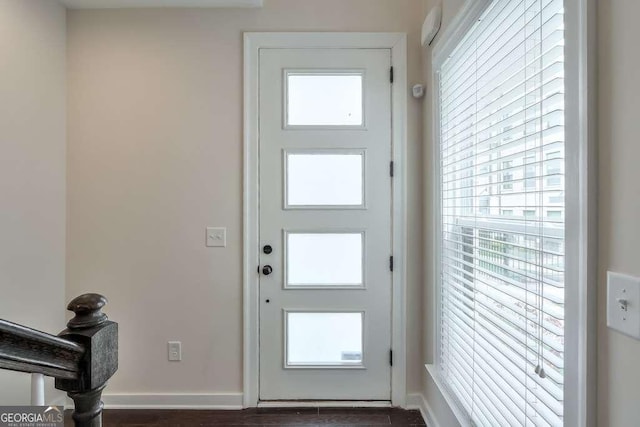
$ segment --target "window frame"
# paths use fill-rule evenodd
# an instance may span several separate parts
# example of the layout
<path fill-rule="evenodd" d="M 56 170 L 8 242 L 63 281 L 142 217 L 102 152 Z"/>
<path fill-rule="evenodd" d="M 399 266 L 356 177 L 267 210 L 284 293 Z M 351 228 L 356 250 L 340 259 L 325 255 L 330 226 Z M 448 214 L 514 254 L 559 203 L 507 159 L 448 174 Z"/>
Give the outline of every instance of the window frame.
<path fill-rule="evenodd" d="M 596 38 L 595 30 L 596 10 L 595 0 L 579 0 L 574 2 L 565 1 L 565 214 L 566 221 L 565 238 L 566 251 L 565 280 L 565 361 L 564 394 L 564 424 L 572 426 L 595 426 L 597 421 L 596 412 L 596 396 L 597 280 L 597 176 L 595 96 Z M 439 100 L 438 90 L 434 90 L 432 98 L 432 133 L 430 137 L 432 160 L 431 174 L 426 175 L 431 179 L 433 230 L 427 243 L 432 249 L 434 266 L 431 279 L 435 320 L 432 331 L 433 363 L 425 366 L 455 416 L 462 425 L 471 424 L 458 404 L 457 399 L 447 391 L 439 374 L 439 359 L 441 315 L 439 306 L 441 281 L 441 208 Z M 439 72 L 445 60 L 492 2 L 494 0 L 466 0 L 458 13 L 437 40 L 432 51 L 431 88 L 439 88 Z"/>

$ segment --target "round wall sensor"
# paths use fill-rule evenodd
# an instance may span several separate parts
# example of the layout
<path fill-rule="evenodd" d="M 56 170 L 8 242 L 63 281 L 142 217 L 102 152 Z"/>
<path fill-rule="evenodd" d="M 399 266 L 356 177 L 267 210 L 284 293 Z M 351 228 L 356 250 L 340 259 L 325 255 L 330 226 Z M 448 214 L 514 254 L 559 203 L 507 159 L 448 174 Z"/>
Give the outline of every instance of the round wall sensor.
<path fill-rule="evenodd" d="M 414 98 L 419 99 L 423 97 L 425 93 L 424 85 L 420 84 L 417 84 L 412 87 L 412 93 Z"/>

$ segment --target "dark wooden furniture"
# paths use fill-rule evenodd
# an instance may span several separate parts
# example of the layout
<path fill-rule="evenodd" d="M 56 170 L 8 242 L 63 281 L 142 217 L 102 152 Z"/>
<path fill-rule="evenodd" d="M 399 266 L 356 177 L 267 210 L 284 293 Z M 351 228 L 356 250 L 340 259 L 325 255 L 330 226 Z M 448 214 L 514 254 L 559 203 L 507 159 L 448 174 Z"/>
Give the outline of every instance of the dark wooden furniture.
<path fill-rule="evenodd" d="M 0 368 L 31 373 L 38 373 L 55 378 L 55 387 L 66 392 L 74 400 L 75 408 L 72 416 L 76 426 L 85 427 L 98 427 L 102 425 L 101 419 L 102 409 L 101 394 L 108 380 L 118 369 L 118 324 L 108 320 L 102 309 L 108 301 L 104 296 L 97 294 L 84 294 L 72 300 L 66 308 L 76 314 L 67 324 L 67 328 L 56 336 L 0 319 Z"/>

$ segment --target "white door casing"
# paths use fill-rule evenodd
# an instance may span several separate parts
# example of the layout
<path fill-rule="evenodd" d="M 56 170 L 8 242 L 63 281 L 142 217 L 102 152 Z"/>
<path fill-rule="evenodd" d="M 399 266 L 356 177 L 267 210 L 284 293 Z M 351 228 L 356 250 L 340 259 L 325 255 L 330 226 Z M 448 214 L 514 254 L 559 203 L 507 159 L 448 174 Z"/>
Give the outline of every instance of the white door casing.
<path fill-rule="evenodd" d="M 391 297 L 392 273 L 390 269 L 391 243 L 391 177 L 389 171 L 391 157 L 391 53 L 389 49 L 265 49 L 260 52 L 260 101 L 259 112 L 260 134 L 260 245 L 270 245 L 273 252 L 260 254 L 262 273 L 259 286 L 260 336 L 260 400 L 390 400 Z"/>
<path fill-rule="evenodd" d="M 394 67 L 395 81 L 391 88 L 392 121 L 391 138 L 391 152 L 395 165 L 395 176 L 392 182 L 391 210 L 393 214 L 391 250 L 395 257 L 395 264 L 390 293 L 391 323 L 391 346 L 394 350 L 393 363 L 391 370 L 391 399 L 393 405 L 404 406 L 406 397 L 405 312 L 405 268 L 404 257 L 406 242 L 405 174 L 406 128 L 406 35 L 399 33 L 245 33 L 245 95 L 244 228 L 244 407 L 250 407 L 258 405 L 259 376 L 258 313 L 262 302 L 259 298 L 259 276 L 256 268 L 260 261 L 260 253 L 258 217 L 259 159 L 258 127 L 259 60 L 261 51 L 280 48 L 315 49 L 344 48 L 352 49 L 387 49 L 391 54 L 391 63 Z M 280 152 L 280 168 L 282 168 L 284 152 Z M 279 269 L 282 275 L 282 266 L 274 266 L 274 274 Z M 277 245 L 282 245 L 284 235 L 279 237 Z M 282 369 L 284 361 L 280 360 L 278 368 Z M 363 364 L 369 364 L 366 353 Z M 368 157 L 364 163 L 367 168 L 370 162 Z M 295 231 L 310 231 L 304 227 Z M 280 208 L 282 208 L 282 196 L 280 196 Z M 387 364 L 389 353 L 385 351 Z M 331 209 L 321 212 L 326 215 Z M 326 292 L 339 292 L 335 289 Z M 347 398 L 360 398 L 352 395 Z M 331 398 L 340 398 L 333 394 Z M 371 203 L 368 198 L 364 203 Z M 349 290 L 353 295 L 356 290 Z"/>

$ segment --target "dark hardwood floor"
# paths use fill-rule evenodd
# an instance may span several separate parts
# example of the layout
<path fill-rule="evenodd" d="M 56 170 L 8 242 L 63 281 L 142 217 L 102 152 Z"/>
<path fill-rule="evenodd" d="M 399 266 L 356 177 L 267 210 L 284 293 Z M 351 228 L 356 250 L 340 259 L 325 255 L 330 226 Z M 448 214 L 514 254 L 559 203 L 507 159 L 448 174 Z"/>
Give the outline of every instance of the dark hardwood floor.
<path fill-rule="evenodd" d="M 108 427 L 178 426 L 182 427 L 189 426 L 309 426 L 337 427 L 362 426 L 425 426 L 424 422 L 419 411 L 410 411 L 394 408 L 257 408 L 238 411 L 165 410 L 105 410 L 103 416 L 103 426 Z M 65 425 L 72 426 L 72 422 L 68 411 Z"/>

